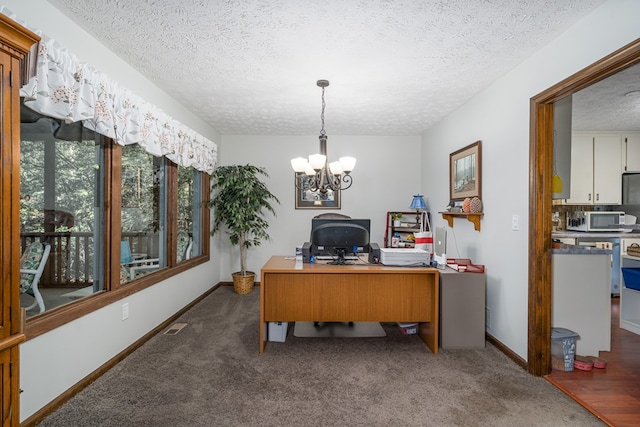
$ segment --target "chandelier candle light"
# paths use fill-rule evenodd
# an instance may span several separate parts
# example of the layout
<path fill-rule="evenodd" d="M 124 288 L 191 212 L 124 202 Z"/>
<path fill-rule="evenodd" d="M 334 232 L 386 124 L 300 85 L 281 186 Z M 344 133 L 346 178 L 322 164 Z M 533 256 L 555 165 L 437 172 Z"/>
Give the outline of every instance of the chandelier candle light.
<path fill-rule="evenodd" d="M 352 184 L 352 178 L 350 173 L 355 166 L 356 159 L 352 157 L 342 157 L 337 161 L 327 163 L 327 136 L 324 127 L 325 97 L 325 88 L 330 85 L 328 80 L 318 80 L 316 85 L 322 88 L 322 100 L 321 121 L 322 125 L 319 137 L 319 153 L 311 155 L 307 159 L 300 157 L 291 160 L 292 167 L 296 174 L 296 178 L 295 182 L 298 189 L 310 190 L 315 192 L 326 193 L 330 190 L 335 191 L 348 189 Z"/>

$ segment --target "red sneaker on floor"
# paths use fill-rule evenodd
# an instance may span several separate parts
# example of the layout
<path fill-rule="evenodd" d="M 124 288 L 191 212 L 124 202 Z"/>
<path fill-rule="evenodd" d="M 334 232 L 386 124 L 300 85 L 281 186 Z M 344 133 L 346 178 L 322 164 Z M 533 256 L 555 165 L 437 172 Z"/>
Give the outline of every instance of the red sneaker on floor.
<path fill-rule="evenodd" d="M 593 364 L 594 369 L 595 368 L 602 369 L 606 368 L 607 362 L 606 360 L 599 357 L 593 356 L 586 356 L 587 359 L 590 359 Z"/>
<path fill-rule="evenodd" d="M 593 361 L 589 358 L 584 356 L 576 355 L 574 359 L 574 368 L 585 371 L 590 371 L 592 370 L 594 365 Z"/>

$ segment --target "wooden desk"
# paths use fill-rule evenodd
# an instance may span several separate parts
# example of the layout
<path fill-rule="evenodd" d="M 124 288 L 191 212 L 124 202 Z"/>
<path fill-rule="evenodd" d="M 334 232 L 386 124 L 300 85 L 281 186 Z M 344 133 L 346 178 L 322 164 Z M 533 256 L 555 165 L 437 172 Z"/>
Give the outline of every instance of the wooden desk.
<path fill-rule="evenodd" d="M 274 256 L 261 268 L 260 305 L 260 354 L 265 350 L 265 322 L 317 321 L 322 322 L 419 322 L 418 334 L 434 354 L 438 354 L 439 312 L 439 301 L 438 270 L 433 268 L 390 267 L 378 265 L 358 264 L 354 265 L 300 264 L 296 267 L 295 261 L 281 256 Z"/>

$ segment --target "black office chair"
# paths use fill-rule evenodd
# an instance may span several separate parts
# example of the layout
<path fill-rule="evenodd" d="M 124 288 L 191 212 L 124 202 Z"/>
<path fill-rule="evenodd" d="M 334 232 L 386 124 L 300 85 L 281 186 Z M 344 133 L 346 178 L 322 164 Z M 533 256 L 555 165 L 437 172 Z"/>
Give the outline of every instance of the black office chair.
<path fill-rule="evenodd" d="M 325 213 L 317 215 L 313 218 L 320 219 L 350 219 L 351 217 L 347 215 L 336 213 Z M 314 326 L 315 327 L 319 327 L 320 322 L 316 321 L 313 322 Z M 354 322 L 349 321 L 348 324 L 349 326 L 353 326 Z"/>

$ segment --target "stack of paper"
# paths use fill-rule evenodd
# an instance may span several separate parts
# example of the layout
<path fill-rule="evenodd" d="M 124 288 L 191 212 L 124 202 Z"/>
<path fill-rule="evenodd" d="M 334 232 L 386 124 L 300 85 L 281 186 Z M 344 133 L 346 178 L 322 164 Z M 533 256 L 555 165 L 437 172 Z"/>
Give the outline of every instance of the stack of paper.
<path fill-rule="evenodd" d="M 447 264 L 447 266 L 457 271 L 463 272 L 466 271 L 467 267 L 467 265 L 463 265 L 452 263 L 451 264 Z"/>
<path fill-rule="evenodd" d="M 430 256 L 428 252 L 421 249 L 405 248 L 381 248 L 380 251 L 381 252 L 380 261 L 383 265 L 398 266 L 414 266 L 428 265 L 430 261 Z"/>

